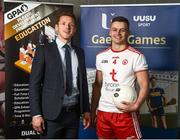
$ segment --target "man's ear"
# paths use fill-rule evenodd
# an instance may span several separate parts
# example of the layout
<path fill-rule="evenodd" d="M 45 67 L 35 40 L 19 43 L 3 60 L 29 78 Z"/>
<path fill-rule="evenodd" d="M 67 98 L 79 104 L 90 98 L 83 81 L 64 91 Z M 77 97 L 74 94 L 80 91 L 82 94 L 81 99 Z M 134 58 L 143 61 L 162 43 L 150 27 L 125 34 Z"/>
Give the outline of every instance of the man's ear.
<path fill-rule="evenodd" d="M 59 25 L 55 24 L 55 34 L 58 34 L 58 26 Z"/>
<path fill-rule="evenodd" d="M 75 34 L 77 31 L 77 27 L 75 27 L 74 32 Z"/>

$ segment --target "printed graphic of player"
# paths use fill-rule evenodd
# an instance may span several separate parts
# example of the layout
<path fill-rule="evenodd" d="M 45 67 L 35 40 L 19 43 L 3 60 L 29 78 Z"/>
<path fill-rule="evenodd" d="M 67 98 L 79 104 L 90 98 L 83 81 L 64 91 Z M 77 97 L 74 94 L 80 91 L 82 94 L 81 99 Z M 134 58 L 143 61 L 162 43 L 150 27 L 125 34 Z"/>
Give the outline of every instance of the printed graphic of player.
<path fill-rule="evenodd" d="M 29 43 L 26 45 L 22 45 L 19 49 L 19 61 L 18 59 L 15 63 L 15 67 L 16 66 L 21 69 L 29 73 L 31 72 L 31 68 L 32 64 L 36 49 L 36 45 L 32 43 L 31 42 L 30 40 Z"/>
<path fill-rule="evenodd" d="M 162 124 L 164 129 L 167 129 L 166 117 L 164 109 L 164 107 L 167 103 L 167 99 L 164 95 L 165 93 L 163 89 L 157 86 L 157 78 L 153 76 L 150 79 L 150 88 L 151 86 L 147 100 L 147 104 L 150 112 L 151 112 L 152 125 L 154 128 L 158 128 L 158 117 L 160 117 Z"/>

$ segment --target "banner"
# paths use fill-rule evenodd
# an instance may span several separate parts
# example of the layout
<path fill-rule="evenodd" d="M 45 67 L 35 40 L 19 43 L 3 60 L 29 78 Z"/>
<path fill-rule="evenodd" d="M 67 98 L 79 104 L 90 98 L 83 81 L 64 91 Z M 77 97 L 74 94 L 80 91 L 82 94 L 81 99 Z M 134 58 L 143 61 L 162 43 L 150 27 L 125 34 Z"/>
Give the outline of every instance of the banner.
<path fill-rule="evenodd" d="M 5 51 L 4 47 L 3 32 L 3 2 L 0 2 L 0 138 L 4 138 L 4 133 L 5 117 Z"/>
<path fill-rule="evenodd" d="M 62 11 L 72 11 L 74 7 L 70 4 L 66 4 L 35 2 L 21 1 L 23 2 L 4 1 L 5 9 L 4 19 L 5 35 L 6 61 L 6 138 L 38 138 L 37 132 L 32 129 L 31 122 L 30 110 L 29 101 L 29 76 L 31 72 L 31 67 L 35 51 L 39 44 L 42 44 L 45 37 L 45 35 L 50 42 L 54 37 L 55 33 L 54 29 L 55 21 L 58 17 L 58 13 Z"/>
<path fill-rule="evenodd" d="M 164 130 L 166 126 L 163 126 L 161 119 L 158 118 L 158 125 L 156 129 L 152 127 L 151 116 L 150 111 L 145 102 L 140 109 L 140 121 L 143 134 L 144 138 L 177 138 L 176 130 L 180 125 L 177 120 L 178 114 L 178 73 L 179 68 L 180 44 L 180 4 L 131 4 L 127 5 L 81 5 L 81 46 L 85 51 L 86 63 L 88 76 L 89 92 L 91 98 L 92 89 L 92 85 L 94 81 L 95 73 L 95 64 L 96 54 L 105 49 L 111 45 L 111 39 L 108 35 L 111 21 L 113 17 L 120 16 L 124 16 L 129 20 L 130 24 L 130 35 L 128 39 L 128 43 L 133 47 L 143 53 L 146 57 L 149 68 L 150 77 L 157 77 L 157 86 L 163 90 L 163 93 L 166 98 L 168 102 L 174 100 L 173 104 L 163 107 L 166 113 L 165 118 L 165 122 L 168 129 Z"/>
<path fill-rule="evenodd" d="M 161 5 L 129 5 L 120 6 L 116 5 L 112 6 L 81 6 L 81 46 L 88 52 L 86 55 L 87 67 L 94 67 L 95 57 L 96 53 L 110 45 L 111 41 L 108 35 L 108 31 L 110 24 L 112 18 L 119 15 L 127 17 L 130 23 L 130 28 L 131 34 L 128 40 L 129 44 L 138 49 L 143 53 L 144 53 L 147 59 L 149 66 L 150 70 L 178 70 L 178 59 L 179 55 L 180 35 L 180 25 L 179 27 L 180 19 L 179 12 L 180 10 L 179 5 L 172 5 L 169 4 L 161 6 Z M 170 25 L 169 21 L 173 21 Z"/>

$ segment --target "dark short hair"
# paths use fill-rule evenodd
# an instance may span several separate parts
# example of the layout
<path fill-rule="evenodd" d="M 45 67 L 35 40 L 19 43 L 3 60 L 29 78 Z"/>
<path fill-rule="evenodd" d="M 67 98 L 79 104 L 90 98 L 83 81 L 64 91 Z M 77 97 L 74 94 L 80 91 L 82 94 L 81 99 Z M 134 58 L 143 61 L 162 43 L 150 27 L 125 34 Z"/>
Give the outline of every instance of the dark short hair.
<path fill-rule="evenodd" d="M 129 29 L 129 22 L 127 18 L 120 16 L 115 17 L 113 18 L 111 23 L 116 22 L 123 22 L 127 24 L 127 25 Z"/>
<path fill-rule="evenodd" d="M 77 21 L 75 16 L 73 12 L 69 11 L 61 11 L 63 12 L 59 12 L 55 23 L 58 24 L 60 17 L 64 16 L 68 16 L 72 18 L 74 21 L 75 25 L 77 25 Z"/>

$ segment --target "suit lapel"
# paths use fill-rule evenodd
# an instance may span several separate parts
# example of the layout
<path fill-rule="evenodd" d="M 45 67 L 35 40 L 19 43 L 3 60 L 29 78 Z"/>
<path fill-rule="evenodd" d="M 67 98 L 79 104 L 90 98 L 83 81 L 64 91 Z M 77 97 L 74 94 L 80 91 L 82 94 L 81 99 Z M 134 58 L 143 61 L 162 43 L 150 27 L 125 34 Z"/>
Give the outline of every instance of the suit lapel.
<path fill-rule="evenodd" d="M 59 75 L 63 75 L 63 66 L 61 57 L 56 43 L 55 44 L 55 40 L 52 44 L 52 46 L 55 56 L 56 61 L 57 59 L 57 66 L 58 70 L 60 73 L 61 74 Z M 63 80 L 64 82 L 64 77 L 62 76 Z"/>

